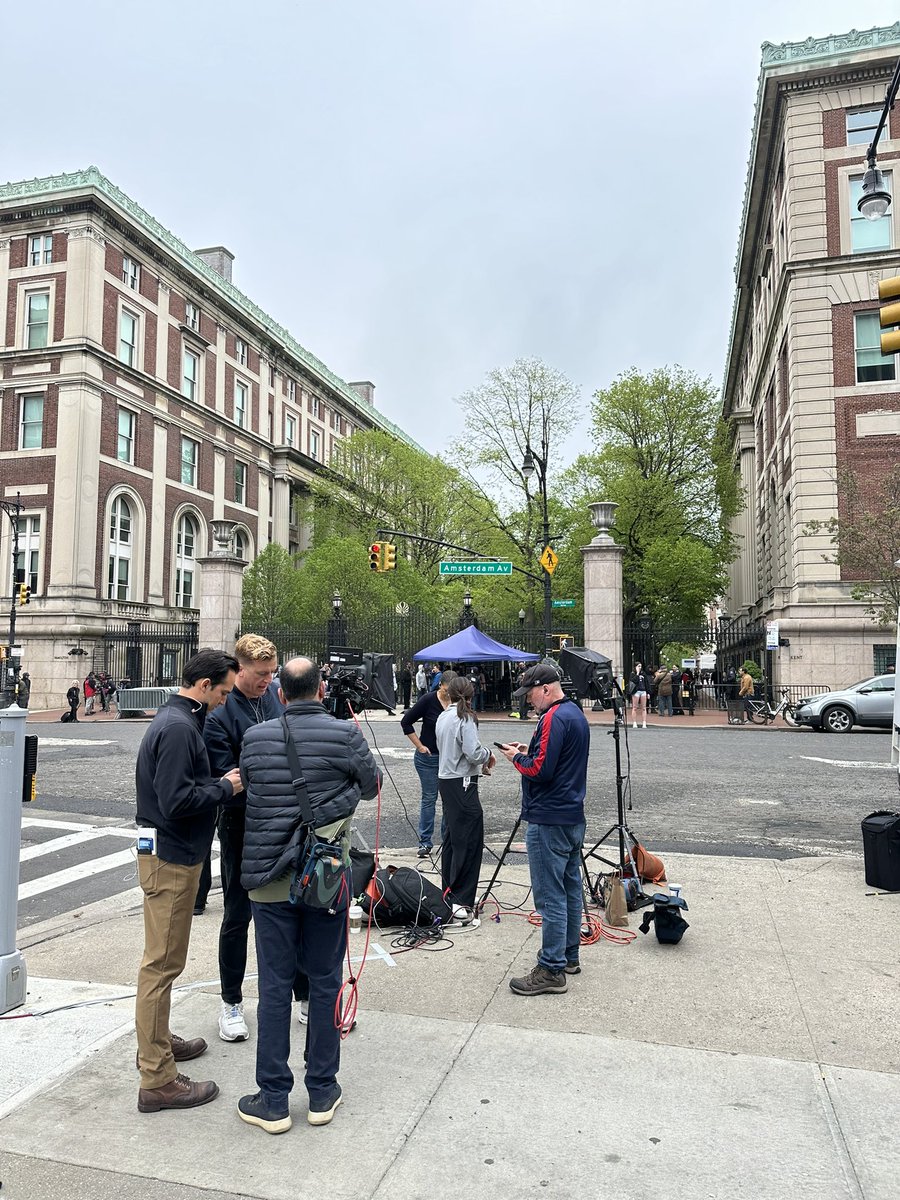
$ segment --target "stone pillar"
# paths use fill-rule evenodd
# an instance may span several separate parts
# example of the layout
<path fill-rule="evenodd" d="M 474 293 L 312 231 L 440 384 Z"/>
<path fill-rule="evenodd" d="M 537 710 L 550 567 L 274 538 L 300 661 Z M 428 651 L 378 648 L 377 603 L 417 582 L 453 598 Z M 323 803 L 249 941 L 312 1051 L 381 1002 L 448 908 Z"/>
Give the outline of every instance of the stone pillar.
<path fill-rule="evenodd" d="M 622 572 L 623 550 L 609 535 L 608 530 L 614 520 L 617 503 L 601 502 L 589 505 L 592 521 L 599 532 L 590 544 L 582 549 L 584 560 L 584 605 L 585 623 L 584 634 L 586 647 L 604 654 L 611 659 L 614 673 L 620 678 L 624 670 L 623 653 L 623 595 Z"/>
<path fill-rule="evenodd" d="M 198 559 L 202 583 L 200 599 L 199 646 L 232 651 L 240 628 L 242 603 L 242 577 L 246 562 L 231 553 L 230 544 L 235 528 L 234 521 L 217 520 L 212 522 L 213 537 L 216 545 L 212 555 Z"/>
<path fill-rule="evenodd" d="M 289 549 L 291 508 L 290 485 L 288 477 L 283 474 L 276 474 L 274 481 L 274 512 L 272 541 L 286 549 Z"/>

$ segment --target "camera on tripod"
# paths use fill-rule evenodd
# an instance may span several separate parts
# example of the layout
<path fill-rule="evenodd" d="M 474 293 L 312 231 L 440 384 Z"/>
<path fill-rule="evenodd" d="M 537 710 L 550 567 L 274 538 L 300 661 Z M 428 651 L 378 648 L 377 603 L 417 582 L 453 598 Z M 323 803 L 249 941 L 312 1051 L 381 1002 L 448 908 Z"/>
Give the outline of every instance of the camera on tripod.
<path fill-rule="evenodd" d="M 324 701 L 325 709 L 338 719 L 345 720 L 367 709 L 379 709 L 394 713 L 393 670 L 393 655 L 365 652 L 361 649 L 341 647 L 328 649 L 326 659 L 329 669 L 327 694 Z"/>
<path fill-rule="evenodd" d="M 571 680 L 571 691 L 578 700 L 588 699 L 593 701 L 595 709 L 600 708 L 606 709 L 613 706 L 612 662 L 607 656 L 585 647 L 565 647 L 560 654 L 559 665 L 567 680 Z M 564 690 L 570 694 L 570 689 L 564 681 Z"/>

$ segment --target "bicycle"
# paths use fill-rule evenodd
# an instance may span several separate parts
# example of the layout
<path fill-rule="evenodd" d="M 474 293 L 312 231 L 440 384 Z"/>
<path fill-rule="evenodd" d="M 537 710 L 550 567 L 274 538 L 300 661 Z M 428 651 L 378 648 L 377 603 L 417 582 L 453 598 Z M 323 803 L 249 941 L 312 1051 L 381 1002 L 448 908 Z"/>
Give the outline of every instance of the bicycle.
<path fill-rule="evenodd" d="M 757 700 L 750 698 L 748 704 L 748 717 L 754 723 L 764 725 L 774 721 L 780 714 L 789 727 L 796 728 L 798 724 L 795 713 L 795 707 L 789 698 L 788 689 L 782 689 L 780 703 L 774 708 L 767 699 Z"/>

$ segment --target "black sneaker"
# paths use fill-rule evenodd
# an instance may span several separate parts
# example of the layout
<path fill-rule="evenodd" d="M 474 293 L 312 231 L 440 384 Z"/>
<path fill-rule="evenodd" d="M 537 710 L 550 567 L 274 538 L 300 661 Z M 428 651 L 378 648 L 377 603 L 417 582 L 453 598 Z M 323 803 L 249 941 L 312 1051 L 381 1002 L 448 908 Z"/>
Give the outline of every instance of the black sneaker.
<path fill-rule="evenodd" d="M 270 1134 L 277 1134 L 285 1132 L 291 1128 L 292 1120 L 286 1104 L 283 1108 L 276 1109 L 271 1107 L 264 1098 L 261 1092 L 252 1095 L 248 1095 L 241 1098 L 238 1103 L 239 1116 L 246 1122 L 260 1127 Z"/>
<path fill-rule="evenodd" d="M 312 1125 L 324 1125 L 330 1123 L 336 1109 L 342 1101 L 342 1091 L 340 1085 L 335 1083 L 329 1096 L 323 1100 L 309 1101 L 308 1123 Z"/>
<path fill-rule="evenodd" d="M 425 858 L 431 853 L 432 847 L 431 845 L 421 844 L 418 849 L 417 854 L 418 858 Z"/>
<path fill-rule="evenodd" d="M 567 981 L 564 971 L 552 972 L 539 965 L 525 976 L 511 979 L 509 984 L 510 988 L 514 993 L 527 996 L 548 993 L 565 993 L 567 989 Z"/>
<path fill-rule="evenodd" d="M 564 969 L 565 974 L 570 975 L 576 975 L 581 973 L 580 963 L 576 962 L 567 962 L 567 963 Z"/>

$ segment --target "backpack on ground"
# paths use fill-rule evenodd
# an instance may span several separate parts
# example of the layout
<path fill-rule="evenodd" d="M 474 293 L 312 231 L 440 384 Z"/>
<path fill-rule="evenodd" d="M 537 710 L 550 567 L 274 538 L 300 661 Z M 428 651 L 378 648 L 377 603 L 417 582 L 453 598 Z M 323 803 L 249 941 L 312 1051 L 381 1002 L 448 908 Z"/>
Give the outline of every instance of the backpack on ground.
<path fill-rule="evenodd" d="M 647 934 L 650 924 L 654 922 L 657 941 L 666 944 L 678 944 L 689 925 L 682 916 L 680 911 L 689 907 L 682 897 L 661 893 L 654 895 L 654 908 L 646 913 L 639 927 L 642 933 Z"/>
<path fill-rule="evenodd" d="M 367 914 L 372 909 L 375 921 L 381 926 L 414 924 L 420 926 L 429 926 L 436 923 L 445 924 L 452 920 L 452 906 L 445 900 L 439 888 L 418 871 L 408 867 L 386 867 L 376 872 L 362 901 L 362 907 Z"/>

